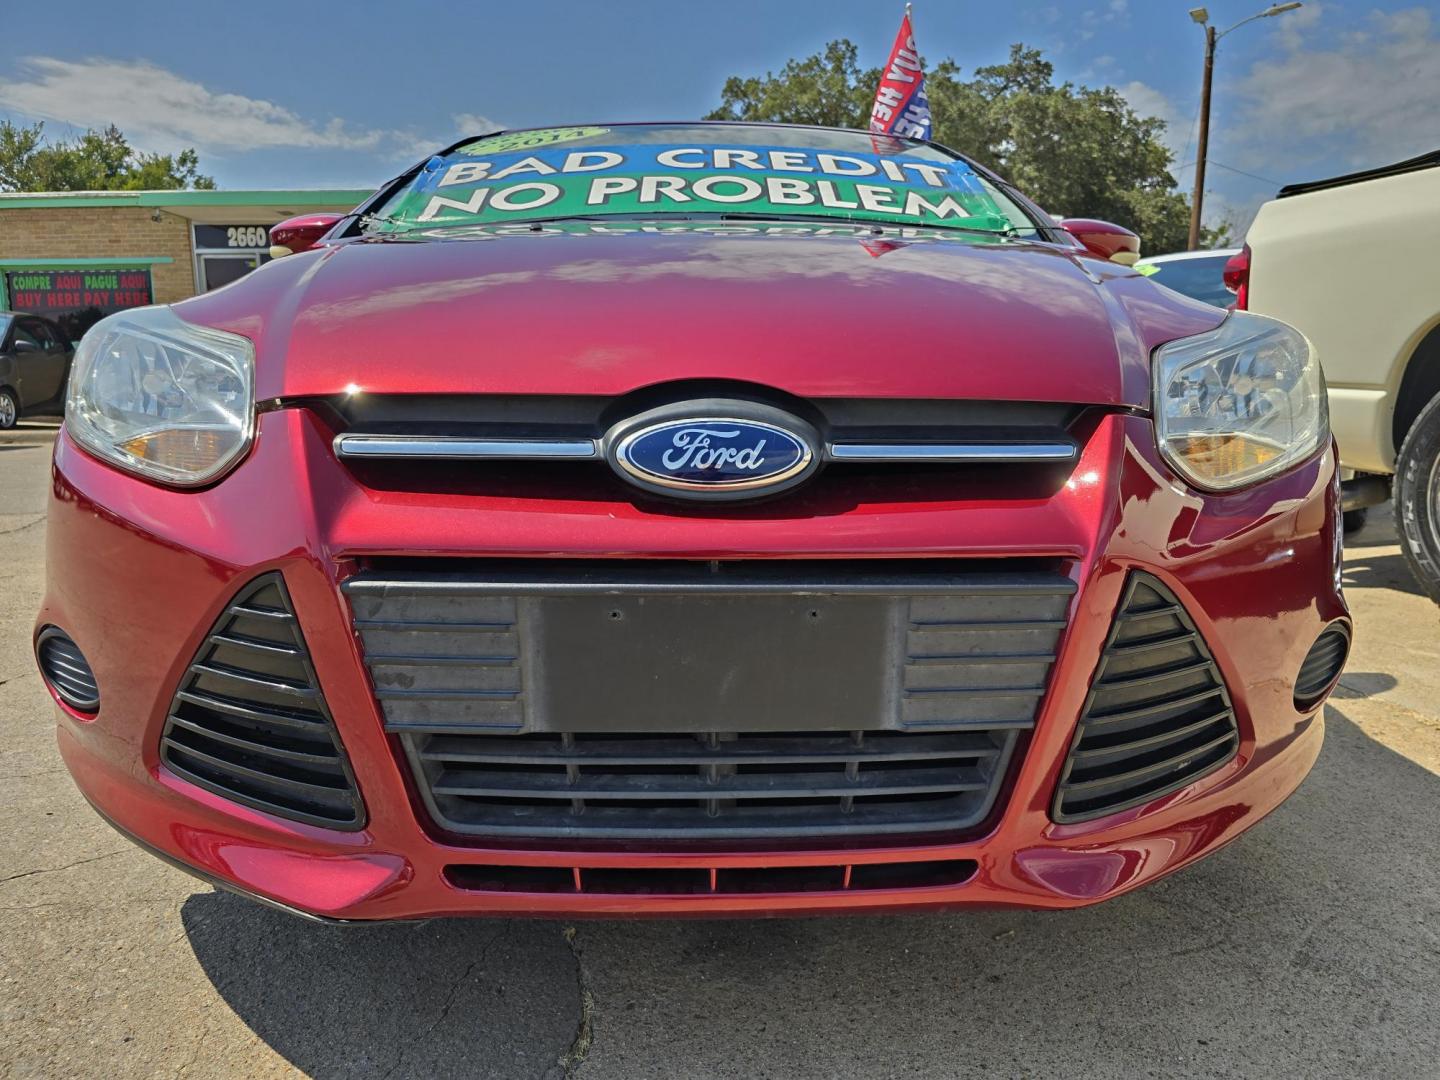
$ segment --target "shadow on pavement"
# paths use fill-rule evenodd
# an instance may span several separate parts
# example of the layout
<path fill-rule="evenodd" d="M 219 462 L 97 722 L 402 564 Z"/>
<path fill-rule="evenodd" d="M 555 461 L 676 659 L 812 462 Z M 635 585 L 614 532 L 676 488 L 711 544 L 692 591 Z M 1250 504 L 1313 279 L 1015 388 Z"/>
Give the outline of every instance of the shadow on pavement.
<path fill-rule="evenodd" d="M 355 929 L 319 928 L 223 894 L 195 895 L 183 907 L 184 924 L 195 954 L 224 999 L 257 1035 L 297 1067 L 319 1077 L 382 1075 L 552 1076 L 577 1031 L 582 999 L 594 995 L 594 1045 L 579 1072 L 584 1077 L 1058 1075 L 1080 1076 L 1261 1075 L 1434 1075 L 1440 1047 L 1440 961 L 1435 824 L 1440 818 L 1440 778 L 1368 738 L 1335 708 L 1329 708 L 1327 745 L 1312 776 L 1284 808 L 1219 854 L 1154 886 L 1093 909 L 1057 914 L 997 911 L 942 915 L 735 922 L 581 923 L 573 954 L 557 923 L 483 920 Z"/>
<path fill-rule="evenodd" d="M 1420 596 L 1426 595 L 1415 580 L 1403 555 L 1397 551 L 1386 551 L 1372 554 L 1364 547 L 1356 549 L 1347 549 L 1344 562 L 1343 584 L 1346 589 L 1357 588 L 1370 588 L 1390 590 Z"/>
<path fill-rule="evenodd" d="M 220 994 L 246 1024 L 273 1049 L 309 1075 L 321 1078 L 376 1076 L 477 1076 L 540 1077 L 551 1073 L 575 1036 L 579 1017 L 576 961 L 557 924 L 526 921 L 456 920 L 363 927 L 330 927 L 309 923 L 225 892 L 193 894 L 181 907 L 182 922 L 197 958 Z"/>
<path fill-rule="evenodd" d="M 1374 696 L 1396 688 L 1400 683 L 1395 677 L 1386 673 L 1372 672 L 1353 672 L 1346 670 L 1334 692 L 1334 697 L 1339 700 L 1348 700 Z"/>

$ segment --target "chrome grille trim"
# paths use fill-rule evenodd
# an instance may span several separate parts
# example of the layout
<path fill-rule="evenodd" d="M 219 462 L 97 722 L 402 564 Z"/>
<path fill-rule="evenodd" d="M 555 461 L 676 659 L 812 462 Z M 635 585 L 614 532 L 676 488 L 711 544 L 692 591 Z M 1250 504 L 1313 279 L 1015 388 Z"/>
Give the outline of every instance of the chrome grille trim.
<path fill-rule="evenodd" d="M 336 436 L 333 447 L 340 458 L 378 458 L 462 460 L 590 460 L 599 458 L 598 441 L 589 438 L 547 439 L 482 439 L 453 436 L 407 436 L 347 434 Z"/>
<path fill-rule="evenodd" d="M 574 461 L 597 460 L 602 456 L 596 438 L 471 438 L 459 436 L 393 435 L 342 433 L 333 440 L 336 454 L 341 458 L 366 459 L 496 460 L 551 460 Z M 1077 445 L 1068 441 L 1018 443 L 832 442 L 825 446 L 824 459 L 840 463 L 873 464 L 931 463 L 946 464 L 985 463 L 1012 464 L 1074 461 L 1078 455 Z"/>
<path fill-rule="evenodd" d="M 1002 463 L 1006 464 L 1073 461 L 1079 454 L 1075 443 L 1063 442 L 1001 444 L 987 443 L 918 443 L 830 443 L 827 448 L 826 458 L 839 462 L 862 463 Z"/>

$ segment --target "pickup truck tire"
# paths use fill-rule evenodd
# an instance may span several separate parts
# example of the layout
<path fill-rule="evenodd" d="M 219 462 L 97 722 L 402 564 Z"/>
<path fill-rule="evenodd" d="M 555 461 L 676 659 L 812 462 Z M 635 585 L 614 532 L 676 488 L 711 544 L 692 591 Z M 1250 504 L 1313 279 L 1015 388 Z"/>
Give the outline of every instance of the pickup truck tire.
<path fill-rule="evenodd" d="M 1414 576 L 1431 599 L 1440 604 L 1440 395 L 1436 395 L 1422 410 L 1407 434 L 1398 454 L 1394 491 L 1397 523 L 1402 550 Z"/>

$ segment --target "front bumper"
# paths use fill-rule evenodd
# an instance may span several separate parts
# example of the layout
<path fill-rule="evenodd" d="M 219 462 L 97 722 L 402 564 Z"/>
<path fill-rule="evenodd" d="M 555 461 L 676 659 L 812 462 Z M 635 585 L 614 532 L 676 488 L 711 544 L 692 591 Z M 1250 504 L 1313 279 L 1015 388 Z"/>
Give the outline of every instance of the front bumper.
<path fill-rule="evenodd" d="M 61 753 L 83 792 L 112 823 L 141 843 L 217 882 L 299 911 L 336 919 L 408 919 L 457 914 L 732 915 L 971 906 L 1074 907 L 1114 896 L 1177 869 L 1236 836 L 1279 804 L 1307 774 L 1323 739 L 1318 704 L 1296 711 L 1295 676 L 1320 631 L 1347 616 L 1338 587 L 1335 464 L 1329 449 L 1280 478 L 1229 496 L 1204 496 L 1177 483 L 1157 458 L 1148 420 L 1123 414 L 1106 415 L 1091 432 L 1068 482 L 1044 498 L 983 497 L 846 500 L 793 515 L 738 512 L 662 515 L 636 504 L 532 495 L 488 496 L 366 488 L 335 458 L 326 428 L 303 408 L 263 413 L 252 456 L 221 484 L 199 494 L 169 491 L 120 474 L 82 453 L 63 434 L 57 442 L 48 537 L 48 590 L 37 626 L 62 626 L 90 660 L 103 694 L 99 715 L 87 718 L 59 704 Z M 817 839 L 805 844 L 576 843 L 450 836 L 431 825 L 401 754 L 385 732 L 342 586 L 372 556 L 728 559 L 732 558 L 1056 559 L 1076 586 L 1046 696 L 996 809 L 978 835 Z M 242 585 L 271 570 L 282 573 L 366 808 L 364 828 L 344 831 L 279 819 L 198 788 L 165 769 L 158 749 L 172 694 L 216 619 Z M 1240 736 L 1238 753 L 1218 770 L 1149 803 L 1090 821 L 1060 825 L 1050 818 L 1055 792 L 1127 576 L 1136 569 L 1150 573 L 1179 598 L 1209 646 L 1233 698 Z M 461 887 L 467 866 L 568 869 L 666 869 L 710 872 L 762 867 L 844 867 L 847 884 L 854 869 L 915 862 L 974 866 L 961 883 L 821 891 L 658 894 L 497 890 Z"/>

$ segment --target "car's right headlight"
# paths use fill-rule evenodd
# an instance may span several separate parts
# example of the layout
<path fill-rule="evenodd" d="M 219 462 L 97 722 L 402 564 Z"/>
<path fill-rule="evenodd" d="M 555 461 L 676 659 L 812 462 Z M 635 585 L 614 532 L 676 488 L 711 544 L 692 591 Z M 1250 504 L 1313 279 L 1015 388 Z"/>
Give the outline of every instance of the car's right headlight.
<path fill-rule="evenodd" d="M 191 487 L 213 482 L 243 455 L 254 436 L 254 355 L 252 343 L 244 337 L 187 323 L 164 305 L 123 311 L 99 321 L 85 335 L 77 348 L 67 393 L 66 428 L 71 437 L 93 454 L 122 468 L 166 485 Z"/>
<path fill-rule="evenodd" d="M 1170 466 L 1200 489 L 1223 490 L 1238 488 L 1282 472 L 1312 455 L 1330 437 L 1325 387 L 1318 360 L 1306 337 L 1284 322 L 1236 310 L 1217 329 L 1164 344 L 1154 353 L 1155 420 L 1159 449 Z"/>

